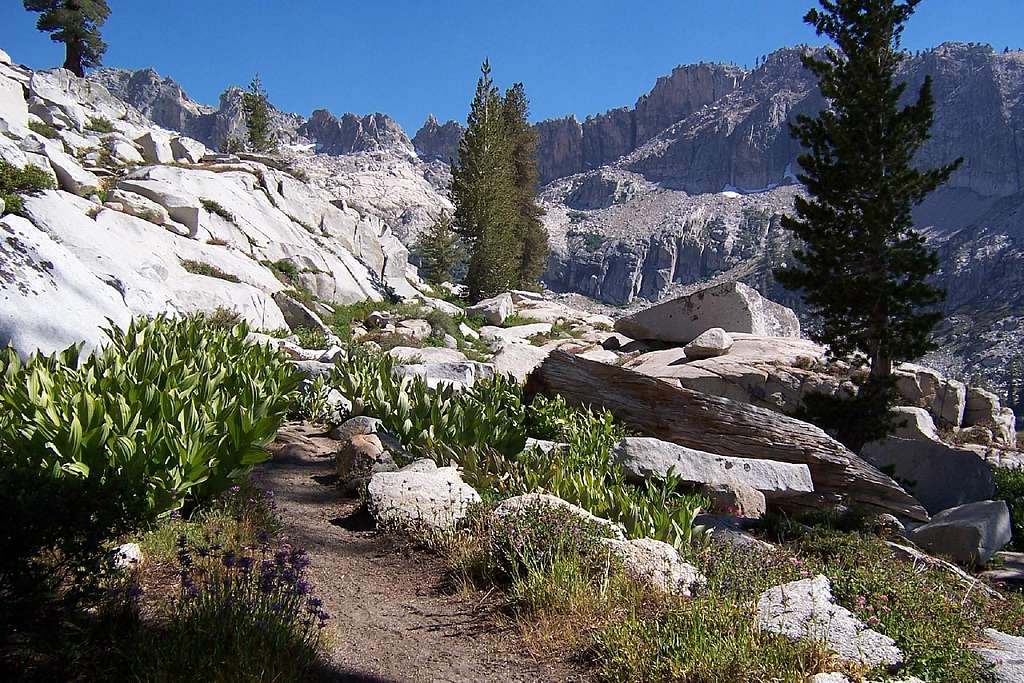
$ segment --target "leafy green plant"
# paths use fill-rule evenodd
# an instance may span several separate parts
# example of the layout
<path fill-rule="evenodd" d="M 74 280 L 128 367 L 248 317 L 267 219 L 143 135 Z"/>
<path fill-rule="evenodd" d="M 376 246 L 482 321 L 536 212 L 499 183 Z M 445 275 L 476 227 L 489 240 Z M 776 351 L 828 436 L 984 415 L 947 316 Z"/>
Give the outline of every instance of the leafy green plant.
<path fill-rule="evenodd" d="M 329 400 L 331 388 L 322 376 L 303 384 L 294 399 L 289 414 L 289 419 L 305 420 L 316 423 L 327 423 L 331 416 L 331 404 Z"/>
<path fill-rule="evenodd" d="M 594 514 L 621 523 L 632 537 L 654 537 L 680 546 L 691 539 L 694 518 L 705 499 L 676 492 L 680 482 L 672 477 L 657 485 L 640 486 L 627 483 L 621 468 L 611 463 L 609 453 L 624 432 L 608 412 L 596 413 L 571 407 L 562 400 L 535 396 L 533 404 L 526 406 L 519 383 L 505 375 L 458 392 L 447 385 L 431 391 L 421 378 L 394 378 L 395 359 L 353 345 L 347 363 L 336 368 L 332 383 L 353 402 L 353 413 L 377 416 L 414 456 L 459 464 L 468 482 L 476 488 L 508 495 L 544 490 L 587 509 Z M 537 449 L 524 450 L 527 436 L 562 441 L 568 445 L 545 455 Z"/>
<path fill-rule="evenodd" d="M 0 160 L 0 199 L 5 204 L 4 213 L 21 214 L 24 210 L 23 195 L 55 188 L 52 177 L 45 171 L 31 164 L 19 169 L 6 161 Z"/>
<path fill-rule="evenodd" d="M 1021 551 L 1024 547 L 1024 469 L 1016 468 L 994 468 L 993 473 L 996 486 L 995 498 L 1004 500 L 1009 508 L 1013 526 L 1013 539 L 1010 546 L 1013 550 Z"/>
<path fill-rule="evenodd" d="M 218 202 L 212 199 L 206 198 L 201 198 L 200 201 L 201 206 L 207 211 L 216 215 L 229 222 L 233 223 L 237 222 L 235 216 Z"/>
<path fill-rule="evenodd" d="M 59 133 L 53 126 L 42 121 L 36 120 L 30 120 L 28 124 L 29 129 L 46 138 L 55 140 L 59 138 Z"/>
<path fill-rule="evenodd" d="M 279 351 L 246 342 L 248 328 L 242 323 L 229 330 L 210 328 L 200 314 L 182 319 L 160 318 L 133 321 L 125 330 L 109 328 L 110 344 L 81 362 L 77 345 L 52 356 L 32 355 L 24 364 L 10 347 L 0 355 L 0 434 L 6 467 L 36 470 L 43 479 L 78 479 L 95 482 L 122 478 L 134 487 L 133 493 L 146 501 L 150 515 L 160 515 L 218 494 L 269 456 L 265 448 L 284 419 L 291 397 L 301 378 Z"/>
<path fill-rule="evenodd" d="M 86 123 L 86 129 L 96 132 L 103 133 L 112 133 L 116 130 L 112 122 L 107 118 L 100 116 L 90 116 Z"/>
<path fill-rule="evenodd" d="M 242 282 L 238 277 L 230 273 L 225 272 L 218 267 L 208 263 L 192 260 L 182 260 L 181 265 L 189 273 L 211 277 L 235 283 Z"/>
<path fill-rule="evenodd" d="M 323 331 L 306 327 L 296 326 L 292 331 L 294 335 L 298 338 L 298 345 L 305 349 L 326 349 L 328 345 L 327 336 Z"/>

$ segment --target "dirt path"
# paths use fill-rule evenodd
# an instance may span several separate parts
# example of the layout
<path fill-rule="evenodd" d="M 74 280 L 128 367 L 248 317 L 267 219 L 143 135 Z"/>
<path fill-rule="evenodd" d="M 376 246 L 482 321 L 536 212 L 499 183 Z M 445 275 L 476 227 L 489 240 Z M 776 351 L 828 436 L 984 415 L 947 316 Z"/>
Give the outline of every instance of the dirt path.
<path fill-rule="evenodd" d="M 377 534 L 354 501 L 342 498 L 335 485 L 333 453 L 336 443 L 319 435 L 312 427 L 287 424 L 272 447 L 276 456 L 253 475 L 260 487 L 274 491 L 288 541 L 310 552 L 310 577 L 331 616 L 331 669 L 323 678 L 332 681 L 444 682 L 469 681 L 551 681 L 582 680 L 579 674 L 569 668 L 535 661 L 523 648 L 514 630 L 495 618 L 493 602 L 485 596 L 450 595 L 445 592 L 442 569 L 435 557 Z"/>

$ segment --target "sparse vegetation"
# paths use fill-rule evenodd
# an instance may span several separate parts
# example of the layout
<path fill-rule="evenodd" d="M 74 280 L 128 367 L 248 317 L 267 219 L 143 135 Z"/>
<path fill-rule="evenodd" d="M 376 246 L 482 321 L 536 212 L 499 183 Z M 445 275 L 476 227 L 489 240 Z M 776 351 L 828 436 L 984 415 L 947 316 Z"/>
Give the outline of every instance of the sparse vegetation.
<path fill-rule="evenodd" d="M 234 214 L 233 214 L 216 201 L 208 198 L 201 198 L 200 202 L 203 209 L 210 213 L 214 214 L 231 223 L 235 223 L 236 221 Z"/>
<path fill-rule="evenodd" d="M 1024 469 L 1014 468 L 994 468 L 993 473 L 996 486 L 995 498 L 1006 501 L 1011 516 L 1013 527 L 1013 537 L 1009 548 L 1018 551 L 1024 551 Z"/>
<path fill-rule="evenodd" d="M 112 133 L 116 130 L 112 122 L 107 118 L 100 116 L 90 116 L 87 121 L 86 125 L 86 129 L 92 131 L 105 134 L 108 133 Z"/>
<path fill-rule="evenodd" d="M 183 260 L 181 263 L 182 267 L 189 273 L 215 278 L 231 282 L 237 283 L 241 281 L 238 277 L 230 273 L 225 272 L 218 267 L 208 263 L 192 260 Z"/>
<path fill-rule="evenodd" d="M 4 213 L 21 214 L 24 210 L 23 195 L 39 192 L 55 187 L 52 177 L 46 172 L 30 163 L 21 169 L 5 161 L 0 160 L 0 199 L 5 204 Z"/>
<path fill-rule="evenodd" d="M 59 133 L 52 125 L 40 120 L 30 120 L 28 124 L 29 129 L 42 136 L 53 140 L 59 139 Z"/>

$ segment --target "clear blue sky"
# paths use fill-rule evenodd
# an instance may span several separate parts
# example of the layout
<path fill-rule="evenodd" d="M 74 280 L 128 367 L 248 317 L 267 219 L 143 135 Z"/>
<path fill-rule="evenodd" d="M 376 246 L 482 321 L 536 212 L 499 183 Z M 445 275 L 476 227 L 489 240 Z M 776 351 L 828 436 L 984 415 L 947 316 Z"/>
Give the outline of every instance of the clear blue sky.
<path fill-rule="evenodd" d="M 490 57 L 497 83 L 525 82 L 534 120 L 574 113 L 579 117 L 632 103 L 677 64 L 720 60 L 749 66 L 759 56 L 786 45 L 820 42 L 800 19 L 815 0 L 509 0 L 378 0 L 371 2 L 348 0 L 107 0 L 113 12 L 103 31 L 109 46 L 107 65 L 131 68 L 151 67 L 176 79 L 195 100 L 213 104 L 226 85 L 244 84 L 259 71 L 276 107 L 307 115 L 315 108 L 361 113 L 381 111 L 392 115 L 412 135 L 428 113 L 463 121 L 482 58 Z M 998 49 L 1024 46 L 1024 0 L 924 0 L 908 28 L 904 44 L 913 51 L 949 40 L 990 43 Z M 0 5 L 0 46 L 18 61 L 40 69 L 63 62 L 63 48 L 33 29 L 37 15 L 23 11 L 21 0 L 1 0 Z"/>

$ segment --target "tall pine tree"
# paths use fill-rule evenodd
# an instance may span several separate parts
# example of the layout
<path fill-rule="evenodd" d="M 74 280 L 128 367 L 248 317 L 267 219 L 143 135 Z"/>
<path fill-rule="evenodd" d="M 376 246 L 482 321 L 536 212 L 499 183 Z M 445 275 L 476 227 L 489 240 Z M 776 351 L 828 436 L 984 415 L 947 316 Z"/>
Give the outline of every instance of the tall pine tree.
<path fill-rule="evenodd" d="M 945 294 L 927 281 L 938 267 L 937 257 L 914 226 L 910 211 L 950 176 L 961 161 L 932 170 L 917 170 L 912 164 L 916 153 L 929 138 L 933 117 L 932 84 L 927 78 L 912 105 L 900 106 L 906 85 L 897 81 L 897 71 L 906 54 L 900 49 L 903 26 L 921 0 L 820 0 L 821 9 L 809 10 L 804 20 L 839 48 L 826 48 L 822 59 L 808 53 L 802 58 L 805 67 L 815 74 L 828 105 L 817 117 L 799 116 L 790 129 L 806 150 L 798 159 L 803 171 L 799 178 L 811 197 L 795 199 L 796 216 L 782 222 L 803 244 L 794 254 L 795 263 L 777 271 L 778 280 L 790 289 L 802 290 L 804 300 L 823 323 L 814 338 L 828 345 L 834 355 L 857 353 L 860 361 L 870 363 L 870 377 L 863 393 L 881 403 L 888 401 L 893 363 L 918 357 L 932 348 L 931 332 L 942 315 L 934 310 Z"/>
<path fill-rule="evenodd" d="M 276 146 L 271 125 L 271 115 L 268 95 L 262 85 L 259 75 L 257 74 L 250 83 L 248 91 L 243 93 L 243 109 L 248 139 L 248 145 L 251 150 L 262 153 L 269 153 L 274 151 Z"/>
<path fill-rule="evenodd" d="M 110 15 L 110 10 L 105 0 L 24 0 L 23 4 L 26 10 L 41 13 L 36 27 L 41 31 L 51 33 L 51 41 L 65 43 L 66 60 L 63 67 L 82 78 L 85 74 L 85 69 L 100 66 L 102 57 L 107 47 L 100 34 L 100 28 Z"/>
<path fill-rule="evenodd" d="M 465 280 L 471 300 L 476 300 L 508 290 L 518 284 L 522 257 L 522 244 L 517 231 L 518 218 L 512 157 L 505 122 L 503 100 L 491 78 L 489 61 L 484 60 L 467 121 L 467 128 L 460 143 L 458 164 L 452 169 L 451 199 L 455 207 L 455 224 L 469 252 L 468 271 Z"/>
<path fill-rule="evenodd" d="M 539 179 L 536 156 L 537 137 L 533 128 L 528 122 L 528 102 L 523 84 L 517 83 L 507 90 L 503 102 L 506 133 L 513 167 L 515 200 L 517 207 L 517 238 L 522 244 L 517 286 L 524 289 L 536 289 L 544 271 L 549 251 L 548 234 L 540 218 L 543 212 L 535 200 Z"/>

